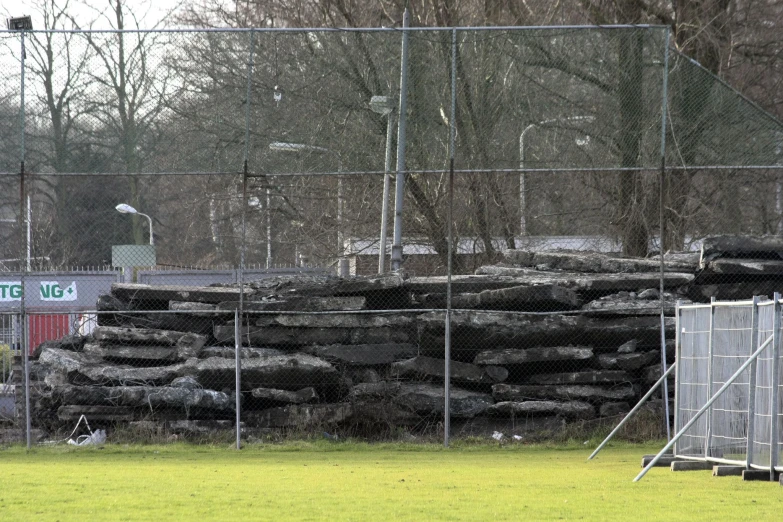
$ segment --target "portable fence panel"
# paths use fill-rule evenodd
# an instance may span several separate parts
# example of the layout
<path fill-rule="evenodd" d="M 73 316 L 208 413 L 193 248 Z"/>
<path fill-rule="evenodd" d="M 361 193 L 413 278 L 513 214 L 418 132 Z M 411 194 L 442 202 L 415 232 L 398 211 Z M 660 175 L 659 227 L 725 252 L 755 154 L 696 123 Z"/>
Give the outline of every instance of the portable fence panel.
<path fill-rule="evenodd" d="M 764 349 L 758 358 L 755 397 L 755 416 L 754 439 L 752 447 L 753 453 L 751 461 L 752 465 L 768 469 L 770 461 L 771 443 L 772 401 L 772 357 L 773 349 L 771 345 Z M 759 305 L 759 330 L 756 348 L 773 334 L 774 316 L 774 302 L 766 302 Z"/>
<path fill-rule="evenodd" d="M 676 375 L 676 385 L 678 408 L 676 419 L 675 432 L 679 432 L 693 417 L 710 398 L 710 390 L 709 371 L 711 307 L 707 306 L 681 307 L 679 330 L 679 342 Z M 707 433 L 707 416 L 702 416 L 682 437 L 675 445 L 675 454 L 682 457 L 703 458 L 705 454 Z"/>
<path fill-rule="evenodd" d="M 727 306 L 714 306 L 713 311 L 711 374 L 710 396 L 716 392 L 739 368 L 755 350 L 752 335 L 752 305 L 736 305 Z M 740 463 L 744 462 L 747 445 L 748 412 L 749 404 L 749 370 L 745 370 L 715 402 L 708 413 L 709 424 L 708 428 L 710 436 L 705 456 L 734 461 Z"/>

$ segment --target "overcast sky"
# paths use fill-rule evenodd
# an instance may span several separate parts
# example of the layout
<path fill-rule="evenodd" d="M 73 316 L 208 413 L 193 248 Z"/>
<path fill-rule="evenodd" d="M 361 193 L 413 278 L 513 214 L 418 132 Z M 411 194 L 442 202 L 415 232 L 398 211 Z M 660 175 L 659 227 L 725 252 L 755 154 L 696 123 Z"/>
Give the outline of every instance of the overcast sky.
<path fill-rule="evenodd" d="M 153 29 L 167 12 L 179 5 L 184 0 L 126 0 L 126 4 L 136 16 L 140 18 L 140 29 Z M 93 29 L 111 29 L 112 27 L 107 19 L 99 16 L 100 11 L 106 9 L 109 5 L 109 0 L 69 0 L 69 11 L 81 26 L 86 28 L 94 20 Z M 44 29 L 44 24 L 42 15 L 36 7 L 44 0 L 2 0 L 0 10 L 4 18 L 28 15 L 32 17 L 34 29 Z M 5 19 L 2 27 L 5 28 Z"/>

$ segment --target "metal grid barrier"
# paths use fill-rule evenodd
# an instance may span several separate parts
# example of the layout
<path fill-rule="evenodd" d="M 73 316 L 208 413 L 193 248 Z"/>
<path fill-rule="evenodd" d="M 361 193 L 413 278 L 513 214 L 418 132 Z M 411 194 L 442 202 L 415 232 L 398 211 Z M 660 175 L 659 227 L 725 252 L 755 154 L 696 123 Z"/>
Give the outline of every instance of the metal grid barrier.
<path fill-rule="evenodd" d="M 0 121 L 0 261 L 5 272 L 0 285 L 2 308 L 22 318 L 17 336 L 23 349 L 27 441 L 33 427 L 55 435 L 84 415 L 99 425 L 153 435 L 233 433 L 237 443 L 290 433 L 307 436 L 407 437 L 416 440 L 492 434 L 503 440 L 594 429 L 625 413 L 675 359 L 674 336 L 679 335 L 676 426 L 683 426 L 753 350 L 753 317 L 746 308 L 681 308 L 684 330 L 675 329 L 675 300 L 700 302 L 737 291 L 722 279 L 728 269 L 718 251 L 698 256 L 703 236 L 736 229 L 727 201 L 742 209 L 744 220 L 767 231 L 778 180 L 781 123 L 671 46 L 667 27 L 411 28 L 362 30 L 0 31 L 0 58 L 13 65 L 0 92 L 0 109 L 13 116 Z M 764 453 L 780 445 L 762 437 L 774 406 L 758 399 L 759 390 L 778 388 L 774 356 L 738 379 L 678 446 L 678 454 L 763 465 Z M 64 273 L 65 266 L 100 266 L 110 285 L 92 272 Z M 751 456 L 744 455 L 749 415 L 756 430 Z M 755 294 L 774 290 L 775 278 L 756 278 Z M 655 415 L 669 422 L 667 387 Z M 41 62 L 50 50 L 79 60 Z M 759 315 L 759 339 L 768 326 Z"/>

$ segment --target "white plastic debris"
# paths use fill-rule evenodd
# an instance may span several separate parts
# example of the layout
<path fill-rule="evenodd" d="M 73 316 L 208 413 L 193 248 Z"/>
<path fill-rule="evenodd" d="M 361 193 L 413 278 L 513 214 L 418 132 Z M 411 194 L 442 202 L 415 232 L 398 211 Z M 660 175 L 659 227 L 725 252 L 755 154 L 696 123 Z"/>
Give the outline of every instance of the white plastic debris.
<path fill-rule="evenodd" d="M 496 431 L 490 436 L 494 439 L 498 441 L 500 441 L 504 438 L 504 434 L 500 432 Z"/>
<path fill-rule="evenodd" d="M 514 440 L 519 441 L 520 441 L 524 438 L 522 436 L 518 435 L 513 435 Z"/>
<path fill-rule="evenodd" d="M 104 444 L 106 440 L 106 434 L 105 430 L 99 429 L 89 435 L 82 435 L 76 438 L 76 440 L 70 438 L 67 442 L 67 444 L 77 446 L 100 445 Z"/>

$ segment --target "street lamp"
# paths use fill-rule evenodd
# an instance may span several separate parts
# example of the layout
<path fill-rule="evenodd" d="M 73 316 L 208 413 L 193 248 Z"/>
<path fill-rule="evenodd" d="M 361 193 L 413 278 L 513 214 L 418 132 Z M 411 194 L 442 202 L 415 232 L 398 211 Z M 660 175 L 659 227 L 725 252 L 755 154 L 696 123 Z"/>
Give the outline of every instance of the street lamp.
<path fill-rule="evenodd" d="M 381 223 L 378 271 L 379 275 L 385 273 L 385 264 L 387 233 L 387 228 L 389 200 L 390 182 L 391 154 L 393 118 L 392 114 L 394 109 L 393 101 L 390 97 L 384 96 L 372 96 L 369 105 L 372 111 L 387 117 L 386 143 L 385 154 L 383 196 Z"/>
<path fill-rule="evenodd" d="M 115 207 L 118 212 L 125 214 L 136 214 L 145 217 L 149 222 L 149 244 L 154 246 L 154 238 L 153 233 L 152 222 L 151 217 L 143 213 L 139 212 L 133 207 L 125 203 L 121 203 Z"/>
<path fill-rule="evenodd" d="M 337 221 L 338 263 L 338 275 L 341 277 L 347 277 L 349 273 L 348 261 L 345 257 L 345 249 L 343 231 L 343 213 L 344 201 L 342 172 L 343 168 L 342 160 L 340 154 L 328 148 L 312 145 L 298 143 L 280 142 L 274 142 L 269 144 L 269 149 L 273 151 L 284 152 L 305 153 L 309 152 L 313 153 L 332 154 L 337 160 L 338 168 Z"/>
<path fill-rule="evenodd" d="M 536 123 L 529 124 L 519 135 L 519 168 L 520 172 L 519 177 L 520 207 L 520 235 L 524 236 L 528 235 L 526 219 L 527 208 L 526 201 L 526 187 L 525 160 L 525 154 L 524 139 L 527 132 L 537 127 L 549 125 L 555 123 L 559 124 L 578 121 L 583 121 L 592 122 L 596 118 L 588 115 L 586 116 L 577 116 L 561 118 L 554 118 L 540 121 Z"/>

